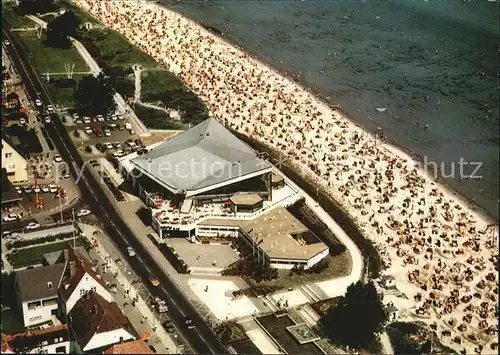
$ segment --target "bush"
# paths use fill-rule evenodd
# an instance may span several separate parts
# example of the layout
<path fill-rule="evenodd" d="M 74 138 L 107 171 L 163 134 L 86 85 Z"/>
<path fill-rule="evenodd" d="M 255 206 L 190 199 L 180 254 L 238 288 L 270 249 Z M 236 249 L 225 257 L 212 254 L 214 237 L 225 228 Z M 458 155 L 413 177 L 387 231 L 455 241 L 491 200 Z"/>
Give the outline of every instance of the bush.
<path fill-rule="evenodd" d="M 85 148 L 85 150 L 87 153 L 91 153 L 92 151 L 92 149 L 88 144 Z"/>
<path fill-rule="evenodd" d="M 62 233 L 54 235 L 53 235 L 42 238 L 31 240 L 22 240 L 13 242 L 9 242 L 6 244 L 7 248 L 7 249 L 18 248 L 19 248 L 41 244 L 52 242 L 64 239 L 71 238 L 73 235 L 73 233 Z"/>

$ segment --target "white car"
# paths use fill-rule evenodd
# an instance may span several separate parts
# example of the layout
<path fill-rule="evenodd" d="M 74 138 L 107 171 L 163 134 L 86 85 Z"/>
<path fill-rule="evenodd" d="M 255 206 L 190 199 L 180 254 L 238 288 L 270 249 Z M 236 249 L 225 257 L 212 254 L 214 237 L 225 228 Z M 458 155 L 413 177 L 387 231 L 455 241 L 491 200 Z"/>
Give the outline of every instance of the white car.
<path fill-rule="evenodd" d="M 129 147 L 134 147 L 136 146 L 135 142 L 130 139 L 125 142 Z"/>
<path fill-rule="evenodd" d="M 103 116 L 101 115 L 97 115 L 96 117 L 99 123 L 100 122 L 104 122 L 105 120 Z"/>
<path fill-rule="evenodd" d="M 47 105 L 47 110 L 52 113 L 56 112 L 55 111 L 54 107 L 51 105 Z"/>
<path fill-rule="evenodd" d="M 40 187 L 42 192 L 44 193 L 48 193 L 50 192 L 50 188 L 47 186 L 42 186 Z"/>
<path fill-rule="evenodd" d="M 58 163 L 63 161 L 61 156 L 58 154 L 54 156 L 54 161 Z"/>
<path fill-rule="evenodd" d="M 112 117 L 111 115 L 111 119 L 114 121 L 118 120 L 118 116 L 117 115 L 113 115 Z"/>
<path fill-rule="evenodd" d="M 120 149 L 118 148 L 122 148 L 122 146 L 120 142 L 114 142 L 113 144 L 115 148 Z"/>
<path fill-rule="evenodd" d="M 19 122 L 21 125 L 25 125 L 26 123 L 26 122 L 25 118 L 20 118 Z"/>
<path fill-rule="evenodd" d="M 91 121 L 89 117 L 84 117 L 83 120 L 85 124 L 89 124 Z"/>
<path fill-rule="evenodd" d="M 57 187 L 55 185 L 51 184 L 50 186 L 49 184 L 49 189 L 50 193 L 56 193 L 57 191 Z"/>
<path fill-rule="evenodd" d="M 89 135 L 93 134 L 91 133 L 93 132 L 91 127 L 90 126 L 86 126 L 84 129 L 85 133 Z"/>
<path fill-rule="evenodd" d="M 125 155 L 124 151 L 120 149 L 120 150 L 117 151 L 112 154 L 114 157 L 119 158 Z"/>
<path fill-rule="evenodd" d="M 28 230 L 31 230 L 40 228 L 42 226 L 38 223 L 34 222 L 30 222 L 25 228 Z"/>
<path fill-rule="evenodd" d="M 35 102 L 36 106 L 41 107 L 42 106 L 42 102 L 38 99 L 36 99 Z"/>
<path fill-rule="evenodd" d="M 75 122 L 77 125 L 83 124 L 83 121 L 80 119 L 76 119 Z"/>
<path fill-rule="evenodd" d="M 136 253 L 132 247 L 127 247 L 127 249 L 128 255 L 132 257 L 136 255 Z"/>
<path fill-rule="evenodd" d="M 23 191 L 22 191 L 21 187 L 15 187 L 16 190 L 18 194 L 22 194 Z"/>
<path fill-rule="evenodd" d="M 3 222 L 10 222 L 17 221 L 19 217 L 17 214 L 8 214 L 8 215 L 3 217 Z"/>
<path fill-rule="evenodd" d="M 81 209 L 79 212 L 78 210 L 77 217 L 82 217 L 90 215 L 92 212 L 90 210 L 86 209 Z"/>
<path fill-rule="evenodd" d="M 49 124 L 50 122 L 51 124 L 51 120 L 50 116 L 45 116 L 44 118 L 45 122 Z"/>
<path fill-rule="evenodd" d="M 105 143 L 104 146 L 108 149 L 113 149 L 113 145 L 109 142 Z"/>
<path fill-rule="evenodd" d="M 108 137 L 112 136 L 111 135 L 111 134 L 110 130 L 107 129 L 103 131 L 105 136 Z"/>
<path fill-rule="evenodd" d="M 119 120 L 123 120 L 126 118 L 122 115 L 117 115 L 117 116 Z"/>
<path fill-rule="evenodd" d="M 80 118 L 78 114 L 76 113 L 75 113 L 71 116 L 76 120 L 78 120 Z"/>
<path fill-rule="evenodd" d="M 3 42 L 5 43 L 4 44 L 7 46 L 11 45 L 9 44 L 11 43 L 7 40 Z"/>

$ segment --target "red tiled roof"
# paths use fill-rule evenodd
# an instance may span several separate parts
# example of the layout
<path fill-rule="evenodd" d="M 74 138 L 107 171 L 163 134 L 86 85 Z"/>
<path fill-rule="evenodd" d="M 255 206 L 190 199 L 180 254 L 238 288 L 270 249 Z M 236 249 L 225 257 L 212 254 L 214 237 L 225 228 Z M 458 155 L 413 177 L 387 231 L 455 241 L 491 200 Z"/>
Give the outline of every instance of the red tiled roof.
<path fill-rule="evenodd" d="M 69 260 L 65 260 L 66 264 L 66 269 L 60 286 L 59 291 L 63 299 L 67 301 L 70 297 L 84 276 L 88 274 L 98 282 L 105 288 L 107 289 L 107 285 L 97 271 L 95 271 L 89 261 L 78 252 L 71 248 L 63 250 L 63 256 L 67 252 Z M 70 275 L 71 271 L 69 265 L 69 261 L 74 261 L 76 270 L 72 278 Z"/>
<path fill-rule="evenodd" d="M 11 347 L 10 346 L 9 341 L 11 336 L 1 333 L 1 352 L 4 353 L 8 351 L 13 351 Z"/>
<path fill-rule="evenodd" d="M 148 346 L 144 340 L 140 339 L 138 340 L 132 341 L 114 345 L 105 350 L 103 354 L 153 354 L 153 352 Z"/>
<path fill-rule="evenodd" d="M 65 324 L 54 326 L 45 329 L 35 330 L 30 331 L 11 335 L 1 334 L 2 338 L 2 352 L 13 351 L 13 348 L 19 347 L 23 348 L 26 346 L 29 348 L 34 348 L 40 345 L 43 340 L 51 340 L 51 333 L 53 337 L 58 337 L 63 336 L 65 340 L 69 340 L 68 326 Z"/>
<path fill-rule="evenodd" d="M 76 339 L 82 348 L 90 341 L 95 334 L 104 333 L 122 328 L 135 337 L 135 331 L 129 320 L 121 311 L 116 302 L 109 302 L 97 293 L 91 291 L 81 298 L 77 302 L 69 314 L 71 328 Z"/>

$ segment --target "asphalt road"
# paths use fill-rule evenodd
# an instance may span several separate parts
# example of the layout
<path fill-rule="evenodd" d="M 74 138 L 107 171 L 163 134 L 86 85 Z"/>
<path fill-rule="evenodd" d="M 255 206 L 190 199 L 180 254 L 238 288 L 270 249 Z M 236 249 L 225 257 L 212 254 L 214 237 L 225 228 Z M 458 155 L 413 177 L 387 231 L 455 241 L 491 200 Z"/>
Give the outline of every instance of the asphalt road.
<path fill-rule="evenodd" d="M 71 173 L 75 178 L 84 198 L 93 212 L 103 220 L 103 228 L 126 258 L 137 275 L 143 280 L 147 280 L 149 276 L 155 275 L 160 282 L 160 287 L 154 287 L 147 282 L 146 286 L 153 296 L 162 298 L 167 302 L 169 309 L 169 316 L 183 337 L 194 352 L 206 354 L 221 353 L 229 353 L 228 349 L 224 347 L 191 303 L 170 277 L 155 261 L 134 235 L 127 225 L 122 221 L 115 209 L 113 202 L 109 200 L 101 185 L 95 179 L 89 169 L 85 168 L 79 179 L 77 172 L 84 163 L 77 150 L 71 141 L 66 130 L 59 117 L 55 113 L 52 117 L 52 124 L 47 124 L 46 128 L 55 145 L 66 162 L 73 162 Z M 22 43 L 7 29 L 5 22 L 2 26 L 3 40 L 9 40 L 8 52 L 23 80 L 29 95 L 33 100 L 39 97 L 44 104 L 53 104 L 32 64 L 28 61 L 28 56 Z M 195 330 L 188 330 L 184 322 L 185 317 L 192 318 Z M 130 246 L 136 251 L 136 257 L 129 257 L 125 249 Z"/>

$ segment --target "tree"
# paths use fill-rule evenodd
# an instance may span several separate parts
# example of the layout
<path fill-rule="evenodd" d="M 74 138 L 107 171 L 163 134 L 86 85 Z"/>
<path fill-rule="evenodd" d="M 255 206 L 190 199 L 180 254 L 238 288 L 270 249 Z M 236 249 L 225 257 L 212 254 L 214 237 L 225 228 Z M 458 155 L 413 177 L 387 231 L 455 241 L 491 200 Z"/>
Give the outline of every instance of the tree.
<path fill-rule="evenodd" d="M 18 8 L 21 13 L 25 14 L 48 13 L 46 12 L 56 11 L 55 0 L 18 0 Z"/>
<path fill-rule="evenodd" d="M 369 346 L 374 340 L 376 336 L 383 328 L 387 320 L 387 316 L 379 294 L 378 294 L 372 281 L 366 284 L 359 282 L 349 286 L 346 295 L 342 297 L 338 306 L 331 308 L 321 320 L 325 333 L 334 342 L 357 348 L 361 348 Z"/>
<path fill-rule="evenodd" d="M 82 21 L 72 11 L 68 11 L 54 19 L 47 24 L 47 44 L 54 47 L 61 48 L 67 48 L 71 47 L 71 42 L 69 37 L 77 37 L 77 31 Z"/>
<path fill-rule="evenodd" d="M 109 83 L 109 79 L 102 73 L 97 77 L 90 75 L 85 76 L 79 83 L 75 92 L 75 96 L 76 106 L 80 113 L 87 116 L 106 115 L 111 112 L 114 112 L 116 105 L 114 98 L 114 91 Z"/>

